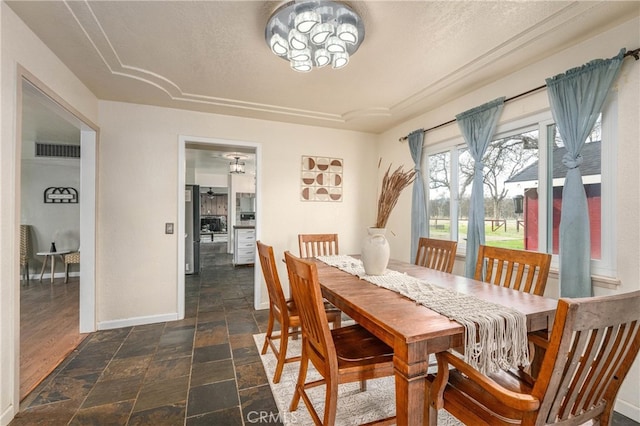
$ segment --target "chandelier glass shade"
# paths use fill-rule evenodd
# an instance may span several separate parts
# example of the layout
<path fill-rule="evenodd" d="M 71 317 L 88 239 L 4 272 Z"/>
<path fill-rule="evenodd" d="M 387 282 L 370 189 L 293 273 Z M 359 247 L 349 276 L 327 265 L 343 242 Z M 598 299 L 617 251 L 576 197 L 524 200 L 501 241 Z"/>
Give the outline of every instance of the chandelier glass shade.
<path fill-rule="evenodd" d="M 351 56 L 356 52 L 363 40 L 365 34 L 364 25 L 360 16 L 346 4 L 330 0 L 298 0 L 285 3 L 273 12 L 267 24 L 265 31 L 265 40 L 274 54 L 288 61 L 292 69 L 301 72 L 311 71 L 315 67 L 321 67 L 331 64 L 334 69 L 339 69 L 347 65 Z"/>
<path fill-rule="evenodd" d="M 239 161 L 240 157 L 234 157 L 235 161 L 230 163 L 229 168 L 230 166 L 230 173 L 233 174 L 244 174 L 245 172 L 245 163 Z"/>

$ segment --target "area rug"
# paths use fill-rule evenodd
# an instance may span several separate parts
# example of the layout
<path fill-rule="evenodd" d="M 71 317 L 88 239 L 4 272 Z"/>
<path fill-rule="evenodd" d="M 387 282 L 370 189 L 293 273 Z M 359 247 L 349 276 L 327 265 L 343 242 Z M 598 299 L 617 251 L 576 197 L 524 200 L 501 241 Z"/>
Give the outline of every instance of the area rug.
<path fill-rule="evenodd" d="M 395 389 L 393 377 L 368 380 L 366 392 L 361 392 L 359 383 L 344 384 L 339 386 L 336 420 L 336 426 L 351 426 L 395 416 Z M 296 411 L 290 413 L 289 409 L 298 375 L 299 367 L 299 362 L 285 364 L 280 382 L 276 384 L 272 383 L 277 361 L 270 347 L 265 354 L 260 356 L 279 412 L 272 415 L 281 418 L 284 425 L 312 425 L 313 421 L 302 399 Z M 318 414 L 322 419 L 325 394 L 325 386 L 320 386 L 307 391 Z M 446 426 L 458 426 L 462 424 L 444 410 L 439 410 L 438 419 L 438 424 Z M 288 356 L 300 355 L 301 341 L 290 339 L 288 347 Z M 265 333 L 254 335 L 254 340 L 259 351 L 263 346 Z M 319 379 L 320 375 L 310 364 L 307 381 Z"/>

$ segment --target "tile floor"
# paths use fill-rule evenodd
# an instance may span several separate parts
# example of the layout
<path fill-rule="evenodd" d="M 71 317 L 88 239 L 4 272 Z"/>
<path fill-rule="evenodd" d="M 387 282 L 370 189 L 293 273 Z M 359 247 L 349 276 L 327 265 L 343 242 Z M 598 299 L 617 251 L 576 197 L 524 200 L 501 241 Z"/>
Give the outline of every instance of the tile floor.
<path fill-rule="evenodd" d="M 230 256 L 225 253 L 226 243 L 203 244 L 202 262 L 205 266 L 199 276 L 188 276 L 186 280 L 186 307 L 185 320 L 96 332 L 91 335 L 42 383 L 21 403 L 21 411 L 9 425 L 222 425 L 229 426 L 255 423 L 259 412 L 278 413 L 252 335 L 265 330 L 268 312 L 253 310 L 253 267 L 232 267 Z"/>
<path fill-rule="evenodd" d="M 253 267 L 232 267 L 231 257 L 224 252 L 226 243 L 203 244 L 202 257 L 203 270 L 199 276 L 188 276 L 186 280 L 186 307 L 185 320 L 96 332 L 91 335 L 44 381 L 22 403 L 20 412 L 9 426 L 34 425 L 189 425 L 226 426 L 260 424 L 278 424 L 277 411 L 252 335 L 265 330 L 268 312 L 253 310 Z M 613 426 L 639 426 L 636 422 L 615 413 Z M 273 413 L 260 419 L 260 413 Z"/>

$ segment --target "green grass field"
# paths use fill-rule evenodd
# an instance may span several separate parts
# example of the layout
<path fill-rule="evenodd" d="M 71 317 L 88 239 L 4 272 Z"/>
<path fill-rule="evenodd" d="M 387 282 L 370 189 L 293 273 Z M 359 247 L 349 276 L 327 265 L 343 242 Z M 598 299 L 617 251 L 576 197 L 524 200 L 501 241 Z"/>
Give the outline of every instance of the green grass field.
<path fill-rule="evenodd" d="M 506 228 L 503 226 L 493 231 L 490 221 L 485 223 L 485 240 L 487 245 L 515 249 L 524 249 L 524 230 L 522 226 L 517 230 L 515 220 L 507 220 Z M 450 239 L 450 224 L 448 220 L 440 219 L 436 222 L 431 220 L 429 233 L 432 238 Z M 466 238 L 467 230 L 467 221 L 459 221 L 459 231 L 460 239 Z"/>

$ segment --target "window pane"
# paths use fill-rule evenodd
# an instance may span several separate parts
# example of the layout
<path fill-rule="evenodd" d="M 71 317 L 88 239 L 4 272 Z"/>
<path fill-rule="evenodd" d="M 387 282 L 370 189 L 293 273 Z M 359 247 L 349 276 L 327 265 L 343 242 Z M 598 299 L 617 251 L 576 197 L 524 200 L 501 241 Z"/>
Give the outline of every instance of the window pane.
<path fill-rule="evenodd" d="M 601 259 L 601 157 L 601 115 L 597 121 L 591 134 L 582 149 L 581 154 L 584 162 L 579 166 L 587 199 L 590 223 L 591 245 L 591 259 Z M 552 215 L 553 226 L 551 236 L 553 254 L 559 254 L 559 232 L 562 201 L 562 192 L 567 170 L 562 163 L 562 158 L 566 153 L 566 148 L 555 125 L 550 127 L 554 137 L 550 137 L 550 150 L 552 158 L 550 162 L 553 166 L 552 199 L 553 210 Z"/>
<path fill-rule="evenodd" d="M 527 190 L 537 187 L 538 147 L 538 130 L 513 134 L 491 142 L 483 158 L 484 169 L 485 239 L 486 245 L 520 249 L 524 250 L 528 217 L 525 213 L 525 207 L 533 209 L 533 205 L 528 205 L 524 197 Z M 460 151 L 460 239 L 465 239 L 468 215 L 468 208 L 474 169 L 471 156 L 466 148 Z"/>
<path fill-rule="evenodd" d="M 458 211 L 458 246 L 466 251 L 466 246 L 468 226 L 469 207 L 472 187 L 474 167 L 474 161 L 466 146 L 461 146 L 458 151 L 458 160 L 459 164 L 458 177 L 458 198 L 459 202 Z"/>
<path fill-rule="evenodd" d="M 450 239 L 451 232 L 450 209 L 451 196 L 450 187 L 450 152 L 445 152 L 428 156 L 429 166 L 429 180 L 428 184 L 429 192 L 428 196 L 429 214 L 429 236 L 433 238 L 446 239 Z"/>

